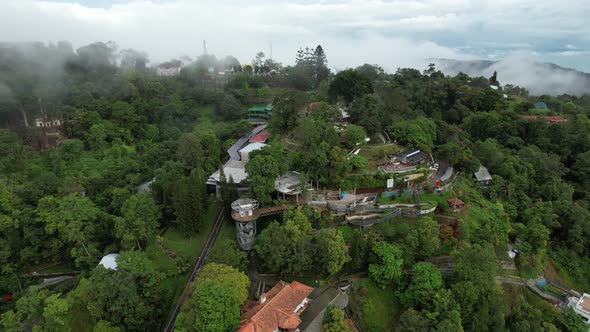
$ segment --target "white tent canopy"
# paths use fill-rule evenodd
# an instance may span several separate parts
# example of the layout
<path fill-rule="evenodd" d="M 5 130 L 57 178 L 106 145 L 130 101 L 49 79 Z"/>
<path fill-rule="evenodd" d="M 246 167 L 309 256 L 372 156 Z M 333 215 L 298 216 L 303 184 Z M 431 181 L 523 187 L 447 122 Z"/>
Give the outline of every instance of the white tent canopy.
<path fill-rule="evenodd" d="M 111 253 L 103 257 L 99 263 L 99 265 L 101 265 L 107 269 L 116 270 L 118 269 L 118 263 L 117 265 L 116 258 L 120 255 L 115 253 Z"/>

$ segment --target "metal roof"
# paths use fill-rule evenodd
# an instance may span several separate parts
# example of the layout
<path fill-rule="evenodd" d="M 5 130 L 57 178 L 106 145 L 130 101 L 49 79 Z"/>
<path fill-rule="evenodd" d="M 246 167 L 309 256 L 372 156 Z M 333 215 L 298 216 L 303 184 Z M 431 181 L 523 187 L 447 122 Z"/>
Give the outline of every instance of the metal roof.
<path fill-rule="evenodd" d="M 256 142 L 257 143 L 253 143 L 249 144 L 243 148 L 239 151 L 240 153 L 244 152 L 248 153 L 254 151 L 259 150 L 267 146 L 267 144 Z"/>
<path fill-rule="evenodd" d="M 301 188 L 299 188 L 302 178 L 302 174 L 298 172 L 294 171 L 290 171 L 285 174 L 275 179 L 275 188 L 278 192 L 290 195 L 295 195 L 301 193 Z"/>
<path fill-rule="evenodd" d="M 229 160 L 223 167 L 224 172 L 227 182 L 230 179 L 230 175 L 234 182 L 235 183 L 239 183 L 246 179 L 249 176 L 246 172 L 244 163 L 239 160 Z M 211 184 L 216 183 L 220 181 L 220 170 L 215 171 L 209 178 L 207 183 Z"/>
<path fill-rule="evenodd" d="M 249 134 L 241 138 L 232 145 L 227 151 L 231 160 L 240 160 L 240 156 L 239 151 L 252 137 L 263 131 L 266 127 L 266 125 L 262 125 L 255 127 Z"/>
<path fill-rule="evenodd" d="M 440 178 L 441 181 L 445 182 L 450 179 L 453 173 L 453 166 L 449 166 L 445 171 L 445 172 Z"/>
<path fill-rule="evenodd" d="M 475 177 L 476 177 L 477 181 L 488 181 L 492 180 L 492 177 L 487 169 L 487 168 L 482 165 L 480 165 L 480 167 L 478 171 L 474 173 Z"/>

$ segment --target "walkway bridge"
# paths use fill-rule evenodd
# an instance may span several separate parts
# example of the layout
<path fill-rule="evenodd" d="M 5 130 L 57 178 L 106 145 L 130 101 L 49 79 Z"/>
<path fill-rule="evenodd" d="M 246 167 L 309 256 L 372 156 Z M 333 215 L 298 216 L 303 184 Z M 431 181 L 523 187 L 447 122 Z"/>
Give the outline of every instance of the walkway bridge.
<path fill-rule="evenodd" d="M 290 206 L 286 204 L 282 204 L 282 205 L 271 207 L 257 209 L 253 210 L 251 214 L 244 214 L 237 211 L 232 211 L 232 217 L 235 221 L 244 222 L 249 222 L 254 221 L 261 217 L 263 217 L 281 214 L 289 208 Z"/>

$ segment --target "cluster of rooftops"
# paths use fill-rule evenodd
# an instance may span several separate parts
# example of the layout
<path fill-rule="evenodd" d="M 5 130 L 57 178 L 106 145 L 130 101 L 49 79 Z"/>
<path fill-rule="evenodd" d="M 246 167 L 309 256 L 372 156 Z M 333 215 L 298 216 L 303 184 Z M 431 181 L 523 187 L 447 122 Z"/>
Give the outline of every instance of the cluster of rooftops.
<path fill-rule="evenodd" d="M 248 175 L 245 168 L 246 163 L 248 162 L 250 153 L 261 149 L 268 146 L 267 142 L 270 136 L 270 132 L 266 128 L 266 124 L 255 127 L 248 135 L 241 138 L 228 149 L 229 159 L 223 166 L 223 172 L 227 182 L 231 178 L 234 183 L 238 184 L 247 179 Z M 298 187 L 301 182 L 301 173 L 290 171 L 275 180 L 275 186 L 278 192 L 287 195 L 295 195 L 302 192 Z M 211 191 L 219 191 L 221 180 L 221 168 L 209 176 L 207 183 Z M 238 190 L 243 192 L 248 190 L 247 186 L 238 186 Z"/>
<path fill-rule="evenodd" d="M 254 151 L 261 149 L 267 145 L 266 143 L 271 133 L 265 129 L 267 125 L 259 125 L 252 130 L 249 134 L 241 138 L 228 149 L 229 159 L 223 166 L 223 171 L 227 181 L 231 178 L 234 183 L 239 183 L 245 180 L 248 176 L 245 169 L 245 165 L 249 158 L 249 154 Z M 207 182 L 207 185 L 219 189 L 221 178 L 221 170 L 218 170 L 212 174 L 211 174 Z"/>

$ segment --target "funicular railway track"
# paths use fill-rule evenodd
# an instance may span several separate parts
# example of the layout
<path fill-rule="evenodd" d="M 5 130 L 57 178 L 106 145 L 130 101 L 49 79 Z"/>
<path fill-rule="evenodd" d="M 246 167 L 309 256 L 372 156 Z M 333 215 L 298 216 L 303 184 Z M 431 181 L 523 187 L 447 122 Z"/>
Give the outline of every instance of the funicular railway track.
<path fill-rule="evenodd" d="M 190 285 L 196 278 L 197 274 L 204 264 L 205 264 L 209 251 L 213 245 L 217 237 L 225 219 L 225 208 L 222 208 L 217 215 L 216 220 L 202 249 L 201 252 L 196 261 L 192 271 L 182 293 L 177 302 L 174 310 L 168 320 L 164 330 L 166 332 L 170 332 L 174 331 L 175 321 L 183 305 L 190 296 Z"/>

